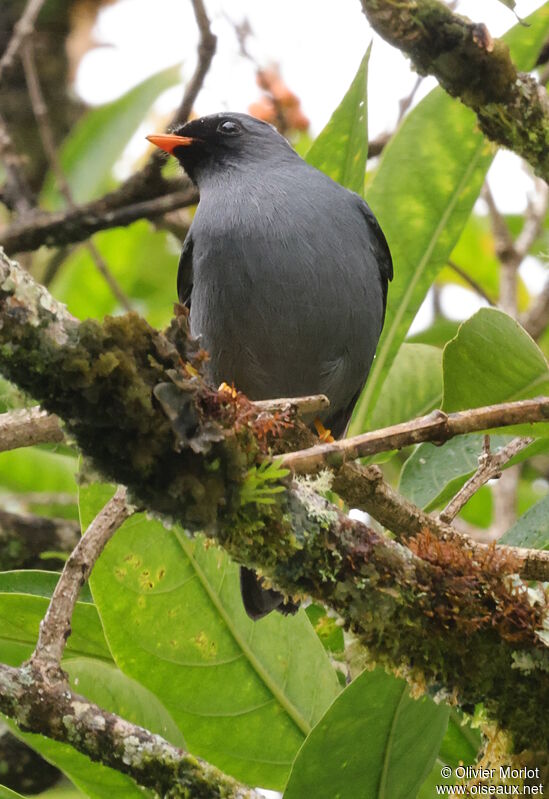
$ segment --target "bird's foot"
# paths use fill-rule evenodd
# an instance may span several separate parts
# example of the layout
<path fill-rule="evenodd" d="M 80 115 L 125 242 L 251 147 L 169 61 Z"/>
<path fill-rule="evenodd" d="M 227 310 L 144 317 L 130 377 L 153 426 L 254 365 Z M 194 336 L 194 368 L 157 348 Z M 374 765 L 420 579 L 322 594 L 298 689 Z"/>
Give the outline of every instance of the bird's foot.
<path fill-rule="evenodd" d="M 223 381 L 218 388 L 218 392 L 228 393 L 232 398 L 236 398 L 238 393 L 233 384 L 232 386 Z"/>
<path fill-rule="evenodd" d="M 316 418 L 313 423 L 318 435 L 320 440 L 324 443 L 334 443 L 335 441 L 334 437 L 331 435 L 331 431 L 329 429 L 325 428 L 320 419 Z"/>

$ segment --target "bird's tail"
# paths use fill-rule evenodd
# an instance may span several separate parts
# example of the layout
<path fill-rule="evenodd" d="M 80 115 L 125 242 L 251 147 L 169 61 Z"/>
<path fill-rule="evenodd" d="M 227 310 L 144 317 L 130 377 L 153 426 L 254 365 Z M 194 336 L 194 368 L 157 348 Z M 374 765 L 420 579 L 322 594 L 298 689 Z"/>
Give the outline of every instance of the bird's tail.
<path fill-rule="evenodd" d="M 247 614 L 254 621 L 261 619 L 275 609 L 283 615 L 294 615 L 299 609 L 299 603 L 287 601 L 281 593 L 273 589 L 262 588 L 262 579 L 251 569 L 240 566 L 240 584 L 242 600 Z"/>

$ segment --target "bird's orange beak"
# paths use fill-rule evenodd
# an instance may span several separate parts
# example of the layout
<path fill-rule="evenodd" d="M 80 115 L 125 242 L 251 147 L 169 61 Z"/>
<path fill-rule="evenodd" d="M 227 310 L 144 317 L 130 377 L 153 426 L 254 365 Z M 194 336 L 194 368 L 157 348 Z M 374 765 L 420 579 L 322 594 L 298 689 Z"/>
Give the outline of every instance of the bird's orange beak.
<path fill-rule="evenodd" d="M 175 148 L 181 146 L 188 146 L 193 144 L 197 140 L 191 137 L 180 136 L 172 134 L 160 134 L 156 135 L 145 136 L 151 143 L 168 153 L 172 154 Z"/>

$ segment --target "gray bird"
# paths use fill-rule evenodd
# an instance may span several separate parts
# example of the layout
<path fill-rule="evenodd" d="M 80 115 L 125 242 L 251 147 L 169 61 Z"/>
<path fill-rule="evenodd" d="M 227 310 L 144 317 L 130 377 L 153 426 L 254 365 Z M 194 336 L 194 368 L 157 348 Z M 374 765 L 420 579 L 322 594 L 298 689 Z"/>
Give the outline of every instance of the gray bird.
<path fill-rule="evenodd" d="M 369 372 L 384 321 L 388 283 L 393 275 L 391 254 L 381 228 L 366 202 L 305 162 L 273 127 L 246 114 L 220 113 L 193 120 L 169 134 L 148 137 L 151 142 L 176 157 L 200 192 L 200 201 L 181 253 L 177 284 L 179 298 L 190 310 L 190 329 L 210 355 L 207 367 L 213 384 L 231 383 L 253 400 L 325 393 L 331 404 L 320 418 L 335 438 L 343 435 Z M 248 616 L 257 620 L 274 609 L 287 615 L 298 608 L 273 589 L 264 589 L 254 571 L 241 567 L 241 593 Z"/>

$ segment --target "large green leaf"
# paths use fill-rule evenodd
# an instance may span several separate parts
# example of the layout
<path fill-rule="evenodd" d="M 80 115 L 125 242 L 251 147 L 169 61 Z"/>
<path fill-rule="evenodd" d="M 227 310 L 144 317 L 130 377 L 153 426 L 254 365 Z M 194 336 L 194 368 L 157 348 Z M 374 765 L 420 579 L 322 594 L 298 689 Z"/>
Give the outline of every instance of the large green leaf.
<path fill-rule="evenodd" d="M 10 789 L 0 785 L 0 799 L 26 799 L 20 794 L 15 792 Z"/>
<path fill-rule="evenodd" d="M 10 571 L 0 572 L 0 593 L 9 593 L 30 594 L 47 598 L 50 598 L 55 588 L 60 575 L 56 572 L 52 572 L 40 570 L 14 570 Z M 87 583 L 80 589 L 79 598 L 79 602 L 93 603 L 90 590 Z"/>
<path fill-rule="evenodd" d="M 118 666 L 158 696 L 182 730 L 190 750 L 250 784 L 281 788 L 284 784 L 292 762 L 306 735 L 339 691 L 338 680 L 322 646 L 303 611 L 291 619 L 275 613 L 255 624 L 246 616 L 240 599 L 238 569 L 219 548 L 188 539 L 180 529 L 167 530 L 159 523 L 139 513 L 128 520 L 109 543 L 94 570 L 91 585 L 111 650 Z M 86 526 L 112 494 L 112 487 L 96 485 L 81 488 L 82 526 Z"/>
<path fill-rule="evenodd" d="M 345 187 L 363 195 L 368 148 L 367 91 L 368 64 L 371 47 L 370 45 L 351 85 L 342 101 L 323 130 L 315 140 L 305 158 L 311 164 Z"/>
<path fill-rule="evenodd" d="M 516 321 L 502 311 L 486 308 L 480 310 L 460 326 L 457 336 L 446 345 L 443 356 L 444 387 L 443 394 L 443 408 L 448 412 L 542 395 L 549 391 L 549 366 L 541 350 Z"/>
<path fill-rule="evenodd" d="M 442 353 L 439 348 L 422 344 L 411 344 L 405 343 L 401 347 L 391 366 L 372 416 L 372 428 L 378 429 L 426 414 L 439 405 L 442 397 Z"/>
<path fill-rule="evenodd" d="M 385 325 L 368 381 L 355 411 L 350 432 L 355 435 L 368 427 L 384 380 L 411 323 L 432 282 L 452 251 L 476 200 L 494 152 L 478 130 L 474 113 L 437 88 L 412 110 L 384 151 L 379 168 L 365 195 L 379 220 L 388 240 L 395 264 L 395 278 L 390 287 Z M 531 69 L 549 29 L 549 2 L 527 19 L 528 27 L 517 25 L 505 37 L 515 61 L 520 69 Z"/>
<path fill-rule="evenodd" d="M 180 246 L 168 232 L 155 230 L 148 221 L 140 221 L 126 228 L 118 228 L 95 234 L 94 242 L 125 294 L 131 298 L 132 306 L 155 327 L 165 327 L 171 318 L 176 297 L 176 275 Z M 91 317 L 100 319 L 116 311 L 118 304 L 110 288 L 98 270 L 86 247 L 78 247 L 64 262 L 50 288 L 56 298 L 67 304 L 69 311 L 80 319 Z"/>
<path fill-rule="evenodd" d="M 451 710 L 447 730 L 442 743 L 438 757 L 429 775 L 417 795 L 417 799 L 432 799 L 438 795 L 436 786 L 455 784 L 454 769 L 459 765 L 472 765 L 476 763 L 481 744 L 481 737 L 477 730 L 471 728 L 468 723 L 463 723 L 458 714 L 455 710 Z M 443 766 L 450 766 L 452 773 L 449 778 L 442 775 Z"/>
<path fill-rule="evenodd" d="M 447 725 L 449 710 L 446 706 L 439 706 L 427 697 L 417 700 L 411 699 L 406 683 L 391 676 L 379 668 L 372 672 L 365 672 L 353 681 L 335 701 L 307 739 L 296 758 L 284 796 L 285 799 L 301 799 L 313 796 L 317 799 L 406 799 L 413 797 L 429 773 L 437 755 Z"/>
<path fill-rule="evenodd" d="M 60 154 L 62 168 L 77 203 L 88 201 L 102 194 L 109 184 L 113 166 L 123 151 L 132 135 L 158 96 L 180 80 L 180 69 L 178 65 L 164 70 L 148 78 L 115 101 L 88 111 L 72 130 L 63 144 Z M 54 177 L 50 174 L 46 180 L 41 199 L 46 207 L 55 209 L 63 206 L 63 201 L 56 187 Z"/>
<path fill-rule="evenodd" d="M 517 521 L 500 539 L 501 543 L 513 546 L 549 550 L 549 495 L 547 495 L 520 517 Z"/>
<path fill-rule="evenodd" d="M 13 572 L 2 578 L 0 585 L 0 661 L 17 667 L 31 655 L 38 637 L 39 625 L 46 612 L 51 581 L 43 572 L 25 572 L 23 578 L 14 577 Z M 96 608 L 90 602 L 77 602 L 71 623 L 72 631 L 65 652 L 65 659 L 84 656 L 104 661 L 110 661 L 111 657 Z M 32 588 L 32 594 L 28 591 Z"/>

